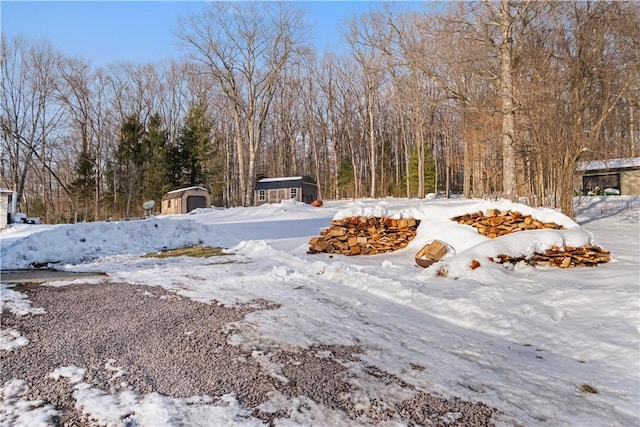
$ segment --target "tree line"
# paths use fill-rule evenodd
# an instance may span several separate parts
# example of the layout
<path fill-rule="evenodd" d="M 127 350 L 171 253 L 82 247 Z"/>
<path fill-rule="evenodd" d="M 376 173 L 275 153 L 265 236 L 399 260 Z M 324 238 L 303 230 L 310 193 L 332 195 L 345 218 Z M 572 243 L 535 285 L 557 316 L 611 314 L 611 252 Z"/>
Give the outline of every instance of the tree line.
<path fill-rule="evenodd" d="M 346 49 L 318 54 L 310 42 L 304 12 L 292 3 L 250 2 L 213 2 L 205 12 L 181 20 L 177 37 L 184 50 L 184 58 L 153 64 L 117 63 L 95 68 L 88 61 L 60 53 L 49 41 L 2 37 L 0 115 L 2 156 L 0 185 L 17 191 L 20 210 L 51 223 L 141 216 L 144 200 L 159 200 L 166 191 L 197 184 L 208 189 L 216 206 L 251 206 L 256 176 L 312 175 L 319 184 L 322 199 L 395 196 L 422 197 L 431 192 L 469 197 L 504 197 L 538 206 L 558 207 L 573 216 L 574 175 L 578 161 L 637 156 L 640 85 L 640 4 L 631 1 L 550 2 L 502 0 L 427 4 L 422 11 L 389 6 L 351 17 L 342 28 Z"/>

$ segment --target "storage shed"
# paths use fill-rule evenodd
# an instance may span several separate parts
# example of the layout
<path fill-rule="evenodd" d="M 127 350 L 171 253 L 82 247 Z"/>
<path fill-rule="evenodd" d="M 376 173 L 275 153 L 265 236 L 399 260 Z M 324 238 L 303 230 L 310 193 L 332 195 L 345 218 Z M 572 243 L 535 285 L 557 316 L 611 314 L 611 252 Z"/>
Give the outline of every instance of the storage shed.
<path fill-rule="evenodd" d="M 318 199 L 318 187 L 315 181 L 309 176 L 295 176 L 291 177 L 263 178 L 256 183 L 254 193 L 255 206 L 267 203 L 278 203 L 284 200 L 292 199 L 309 204 Z"/>
<path fill-rule="evenodd" d="M 204 187 L 195 186 L 174 190 L 169 192 L 164 195 L 161 202 L 161 214 L 185 214 L 197 208 L 211 208 L 211 199 L 209 193 Z"/>
<path fill-rule="evenodd" d="M 11 216 L 15 214 L 16 206 L 16 199 L 15 192 L 2 187 L 0 187 L 0 229 L 5 229 L 10 222 L 11 224 Z"/>
<path fill-rule="evenodd" d="M 583 162 L 579 164 L 574 184 L 575 191 L 581 194 L 592 194 L 597 187 L 602 191 L 613 189 L 618 191 L 622 195 L 640 195 L 640 157 L 630 157 L 595 161 Z"/>

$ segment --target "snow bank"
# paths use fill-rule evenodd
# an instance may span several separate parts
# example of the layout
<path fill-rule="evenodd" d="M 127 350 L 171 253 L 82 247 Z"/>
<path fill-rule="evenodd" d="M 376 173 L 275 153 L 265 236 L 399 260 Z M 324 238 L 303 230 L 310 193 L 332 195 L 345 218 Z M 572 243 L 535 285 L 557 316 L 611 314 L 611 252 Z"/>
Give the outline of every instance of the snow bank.
<path fill-rule="evenodd" d="M 35 264 L 49 264 L 82 263 L 106 256 L 125 254 L 139 254 L 200 244 L 208 233 L 207 226 L 190 220 L 173 221 L 167 218 L 153 218 L 155 219 L 120 222 L 98 222 L 63 225 L 38 231 L 23 238 L 15 238 L 10 234 L 3 237 L 0 248 L 2 255 L 1 266 L 2 270 L 30 268 Z"/>

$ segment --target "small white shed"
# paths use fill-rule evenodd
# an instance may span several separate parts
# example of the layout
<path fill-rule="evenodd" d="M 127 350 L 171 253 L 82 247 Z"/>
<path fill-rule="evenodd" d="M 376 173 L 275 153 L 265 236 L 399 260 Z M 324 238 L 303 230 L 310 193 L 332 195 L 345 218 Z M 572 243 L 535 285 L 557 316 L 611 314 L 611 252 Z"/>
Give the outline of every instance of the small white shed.
<path fill-rule="evenodd" d="M 0 187 L 0 229 L 4 229 L 11 221 L 11 216 L 15 214 L 16 208 L 16 196 L 14 191 L 6 189 L 7 188 Z"/>

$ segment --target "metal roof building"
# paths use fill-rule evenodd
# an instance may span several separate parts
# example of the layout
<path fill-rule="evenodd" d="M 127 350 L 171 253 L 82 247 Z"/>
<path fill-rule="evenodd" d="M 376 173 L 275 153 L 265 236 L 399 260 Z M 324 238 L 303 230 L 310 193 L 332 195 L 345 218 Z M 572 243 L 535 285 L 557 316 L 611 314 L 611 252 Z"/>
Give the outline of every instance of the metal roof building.
<path fill-rule="evenodd" d="M 278 203 L 284 200 L 293 199 L 302 202 L 310 204 L 318 198 L 318 186 L 311 176 L 293 176 L 287 177 L 263 178 L 256 182 L 254 189 L 254 204 L 257 206 L 266 203 Z"/>
<path fill-rule="evenodd" d="M 613 190 L 617 190 L 618 194 L 627 195 L 640 195 L 640 157 L 629 157 L 585 162 L 579 163 L 576 173 L 576 182 L 573 184 L 579 193 L 586 194 L 593 193 L 597 191 Z"/>

